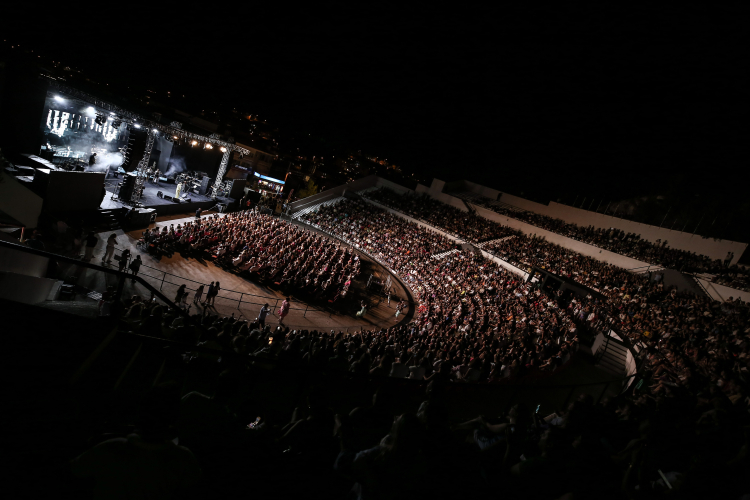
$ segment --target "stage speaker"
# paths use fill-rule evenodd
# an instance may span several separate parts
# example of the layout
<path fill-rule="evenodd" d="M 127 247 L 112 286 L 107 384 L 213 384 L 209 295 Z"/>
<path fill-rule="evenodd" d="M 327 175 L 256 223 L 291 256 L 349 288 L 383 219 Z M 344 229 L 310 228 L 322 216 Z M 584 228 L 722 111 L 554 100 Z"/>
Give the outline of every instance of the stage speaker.
<path fill-rule="evenodd" d="M 246 180 L 242 179 L 235 179 L 232 183 L 229 192 L 228 197 L 238 200 L 244 196 L 244 189 L 246 185 Z"/>
<path fill-rule="evenodd" d="M 172 200 L 172 196 L 168 195 L 162 195 L 163 199 L 170 201 Z"/>
<path fill-rule="evenodd" d="M 134 187 L 135 187 L 136 175 L 130 173 L 123 175 L 123 180 L 118 195 L 118 199 L 125 201 L 129 201 L 132 196 Z"/>
<path fill-rule="evenodd" d="M 198 194 L 203 195 L 205 195 L 208 189 L 210 179 L 211 178 L 206 175 L 204 175 L 201 179 L 201 183 L 198 192 Z"/>
<path fill-rule="evenodd" d="M 162 191 L 158 191 L 157 193 L 157 197 L 159 198 L 163 198 L 164 196 L 164 195 Z"/>
<path fill-rule="evenodd" d="M 130 222 L 130 228 L 135 229 L 145 228 L 149 226 L 156 214 L 155 209 L 145 209 L 141 208 L 133 211 Z"/>
<path fill-rule="evenodd" d="M 129 143 L 128 147 L 129 151 L 125 162 L 123 163 L 122 167 L 126 172 L 130 172 L 136 169 L 140 161 L 143 157 L 147 143 L 147 136 L 148 132 L 144 129 L 134 129 L 129 132 Z"/>

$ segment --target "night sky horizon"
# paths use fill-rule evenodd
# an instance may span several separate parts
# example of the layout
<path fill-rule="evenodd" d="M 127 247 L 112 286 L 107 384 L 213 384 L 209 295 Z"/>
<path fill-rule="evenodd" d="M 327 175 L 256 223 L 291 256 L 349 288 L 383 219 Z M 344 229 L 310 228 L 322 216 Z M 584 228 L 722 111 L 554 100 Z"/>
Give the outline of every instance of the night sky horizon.
<path fill-rule="evenodd" d="M 526 192 L 551 199 L 593 193 L 612 199 L 677 189 L 740 195 L 740 182 L 725 182 L 743 171 L 741 126 L 741 19 L 748 9 L 740 4 L 705 11 L 688 7 L 640 9 L 610 6 L 567 10 L 537 9 L 486 9 L 439 11 L 431 6 L 389 8 L 330 3 L 325 8 L 268 6 L 223 14 L 215 9 L 154 8 L 143 23 L 137 8 L 116 18 L 81 11 L 84 21 L 67 37 L 63 25 L 7 30 L 10 35 L 91 72 L 140 85 L 150 84 L 189 93 L 208 106 L 216 99 L 255 110 L 283 128 L 311 129 L 337 142 L 378 154 L 423 176 L 452 180 L 465 178 L 514 193 Z"/>

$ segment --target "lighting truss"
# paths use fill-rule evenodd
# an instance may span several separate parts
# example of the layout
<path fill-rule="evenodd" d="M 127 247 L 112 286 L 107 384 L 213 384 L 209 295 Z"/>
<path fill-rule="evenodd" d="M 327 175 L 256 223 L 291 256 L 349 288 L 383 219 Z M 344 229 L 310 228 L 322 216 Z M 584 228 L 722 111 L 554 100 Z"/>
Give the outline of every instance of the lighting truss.
<path fill-rule="evenodd" d="M 147 140 L 146 147 L 142 158 L 138 164 L 137 171 L 137 175 L 130 202 L 135 205 L 140 199 L 145 186 L 147 173 L 148 162 L 150 158 L 156 134 L 149 130 Z"/>
<path fill-rule="evenodd" d="M 212 188 L 211 198 L 216 198 L 218 194 L 220 187 L 221 181 L 226 171 L 231 153 L 231 149 L 227 148 L 223 153 L 222 158 L 218 172 Z"/>

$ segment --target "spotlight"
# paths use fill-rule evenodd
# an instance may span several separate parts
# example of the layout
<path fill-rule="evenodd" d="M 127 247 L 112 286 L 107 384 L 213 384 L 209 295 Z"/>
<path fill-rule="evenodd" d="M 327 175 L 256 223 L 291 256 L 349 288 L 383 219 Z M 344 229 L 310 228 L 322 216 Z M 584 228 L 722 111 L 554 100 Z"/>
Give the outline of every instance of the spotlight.
<path fill-rule="evenodd" d="M 96 114 L 95 123 L 98 125 L 104 125 L 104 124 L 106 121 L 106 117 L 100 113 L 98 113 Z"/>
<path fill-rule="evenodd" d="M 91 113 L 95 113 L 95 109 L 92 107 L 90 105 L 87 109 L 87 112 Z"/>
<path fill-rule="evenodd" d="M 205 144 L 205 149 L 213 149 L 213 148 L 212 144 L 208 143 Z"/>
<path fill-rule="evenodd" d="M 191 143 L 192 146 L 196 146 L 198 143 L 199 142 L 195 140 L 194 139 Z"/>
<path fill-rule="evenodd" d="M 179 139 L 178 136 L 173 136 L 174 141 L 175 140 L 178 140 Z"/>
<path fill-rule="evenodd" d="M 63 98 L 59 96 L 55 96 L 54 99 L 59 102 L 64 102 L 64 99 Z"/>
<path fill-rule="evenodd" d="M 158 131 L 158 129 L 153 129 L 153 133 L 157 133 Z"/>
<path fill-rule="evenodd" d="M 113 121 L 112 126 L 113 128 L 118 129 L 122 122 L 120 119 L 117 119 Z"/>
<path fill-rule="evenodd" d="M 136 123 L 134 124 L 135 128 L 140 129 L 141 127 L 141 125 L 140 125 Z"/>
<path fill-rule="evenodd" d="M 221 153 L 226 152 L 226 148 L 222 146 L 220 149 L 220 151 L 223 152 Z"/>

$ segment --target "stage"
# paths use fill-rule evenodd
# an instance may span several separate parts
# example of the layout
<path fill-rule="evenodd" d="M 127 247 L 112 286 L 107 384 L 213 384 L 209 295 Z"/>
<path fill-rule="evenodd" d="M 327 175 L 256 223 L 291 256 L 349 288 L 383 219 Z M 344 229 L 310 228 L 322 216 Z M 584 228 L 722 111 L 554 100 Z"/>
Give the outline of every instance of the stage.
<path fill-rule="evenodd" d="M 147 182 L 140 200 L 142 207 L 155 209 L 158 216 L 178 214 L 191 213 L 200 208 L 206 210 L 220 204 L 230 207 L 237 201 L 231 198 L 218 197 L 214 200 L 209 196 L 196 194 L 192 192 L 188 193 L 189 202 L 183 201 L 176 203 L 174 201 L 158 197 L 157 194 L 160 190 L 164 195 L 171 196 L 175 195 L 176 184 L 163 182 L 155 183 Z M 122 181 L 122 177 L 116 178 L 109 176 L 105 181 L 105 188 L 107 192 L 100 208 L 105 209 L 132 208 L 132 204 L 120 202 L 117 198 L 117 184 Z"/>

